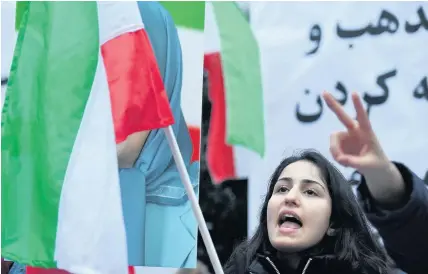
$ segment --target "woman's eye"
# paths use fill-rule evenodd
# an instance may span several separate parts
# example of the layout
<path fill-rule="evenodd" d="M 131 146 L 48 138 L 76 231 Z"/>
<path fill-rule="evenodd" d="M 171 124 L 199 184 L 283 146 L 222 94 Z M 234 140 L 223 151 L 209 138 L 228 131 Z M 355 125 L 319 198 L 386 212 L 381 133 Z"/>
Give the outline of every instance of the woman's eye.
<path fill-rule="evenodd" d="M 284 192 L 288 191 L 288 188 L 284 186 L 282 186 L 278 188 L 277 192 L 281 192 L 279 193 Z"/>
<path fill-rule="evenodd" d="M 318 196 L 318 195 L 314 190 L 308 189 L 310 190 L 306 190 L 304 193 L 310 196 Z"/>

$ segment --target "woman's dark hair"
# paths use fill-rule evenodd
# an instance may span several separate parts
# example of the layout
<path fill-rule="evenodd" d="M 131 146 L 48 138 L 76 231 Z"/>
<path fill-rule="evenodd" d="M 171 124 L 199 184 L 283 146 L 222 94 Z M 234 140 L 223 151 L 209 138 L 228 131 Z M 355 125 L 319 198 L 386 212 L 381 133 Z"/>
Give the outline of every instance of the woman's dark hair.
<path fill-rule="evenodd" d="M 269 240 L 267 228 L 267 210 L 268 202 L 272 195 L 274 187 L 278 179 L 284 168 L 293 163 L 298 161 L 305 160 L 315 164 L 320 170 L 323 177 L 327 184 L 332 201 L 332 211 L 330 219 L 330 223 L 337 232 L 335 236 L 325 236 L 318 245 L 302 252 L 302 256 L 312 256 L 333 255 L 342 262 L 348 263 L 354 268 L 359 270 L 363 273 L 388 273 L 391 263 L 385 252 L 374 238 L 371 232 L 367 221 L 363 212 L 359 206 L 355 196 L 350 185 L 343 175 L 324 157 L 318 152 L 311 150 L 304 150 L 304 151 L 284 159 L 276 169 L 271 177 L 267 192 L 261 208 L 258 226 L 255 233 L 251 239 L 240 244 L 234 251 L 225 268 L 233 265 L 237 266 L 244 271 L 254 259 L 257 253 L 277 256 L 277 251 L 271 244 Z"/>

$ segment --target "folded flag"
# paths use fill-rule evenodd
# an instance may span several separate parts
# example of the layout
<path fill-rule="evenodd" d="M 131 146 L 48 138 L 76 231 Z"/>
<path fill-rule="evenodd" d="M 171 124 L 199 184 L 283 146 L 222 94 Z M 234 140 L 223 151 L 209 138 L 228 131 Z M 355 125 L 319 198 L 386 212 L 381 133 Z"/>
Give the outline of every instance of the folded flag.
<path fill-rule="evenodd" d="M 150 43 L 144 29 L 143 22 L 136 2 L 29 2 L 20 17 L 18 37 L 11 69 L 2 116 L 2 251 L 2 257 L 30 266 L 48 268 L 60 268 L 73 273 L 124 273 L 128 272 L 126 240 L 121 203 L 116 150 L 116 143 L 125 140 L 129 134 L 139 131 L 165 127 L 174 123 L 168 100 Z"/>

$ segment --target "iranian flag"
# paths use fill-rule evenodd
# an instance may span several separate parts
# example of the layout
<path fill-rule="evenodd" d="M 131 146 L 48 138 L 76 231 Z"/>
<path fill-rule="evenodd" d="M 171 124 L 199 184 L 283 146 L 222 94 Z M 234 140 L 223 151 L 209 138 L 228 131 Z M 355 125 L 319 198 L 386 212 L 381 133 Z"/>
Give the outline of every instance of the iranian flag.
<path fill-rule="evenodd" d="M 116 149 L 116 143 L 123 141 L 134 132 L 165 127 L 172 124 L 174 120 L 155 59 L 136 2 L 27 2 L 21 21 L 2 114 L 2 250 L 2 257 L 27 265 L 46 268 L 60 268 L 72 273 L 126 273 L 128 268 L 125 231 L 121 204 Z"/>
<path fill-rule="evenodd" d="M 233 2 L 207 2 L 205 17 L 205 45 L 204 68 L 208 72 L 209 90 L 209 95 L 212 105 L 211 119 L 207 144 L 207 160 L 212 179 L 216 183 L 220 183 L 225 180 L 243 178 L 249 176 L 251 168 L 251 162 L 258 157 L 264 155 L 265 146 L 262 84 L 260 70 L 259 49 L 249 24 L 240 8 Z"/>

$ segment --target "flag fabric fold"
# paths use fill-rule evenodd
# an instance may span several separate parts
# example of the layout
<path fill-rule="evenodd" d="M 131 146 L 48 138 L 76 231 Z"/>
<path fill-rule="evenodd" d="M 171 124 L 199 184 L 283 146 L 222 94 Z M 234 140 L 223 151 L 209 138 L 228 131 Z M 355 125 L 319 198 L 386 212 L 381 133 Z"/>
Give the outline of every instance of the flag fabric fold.
<path fill-rule="evenodd" d="M 106 41 L 102 44 L 101 49 L 103 60 L 106 70 L 110 93 L 115 133 L 117 143 L 124 141 L 126 137 L 135 132 L 165 127 L 174 123 L 173 117 L 155 58 L 153 54 L 147 59 L 147 52 L 153 52 L 145 31 L 139 13 L 130 8 L 125 9 L 127 4 L 103 3 L 106 7 L 99 10 L 99 20 L 106 20 L 100 26 L 100 32 L 109 35 L 115 35 L 115 37 L 105 36 Z M 112 8 L 115 7 L 120 8 L 119 13 Z M 129 29 L 124 29 L 124 24 Z"/>

